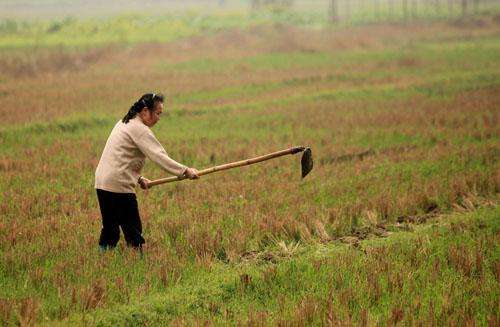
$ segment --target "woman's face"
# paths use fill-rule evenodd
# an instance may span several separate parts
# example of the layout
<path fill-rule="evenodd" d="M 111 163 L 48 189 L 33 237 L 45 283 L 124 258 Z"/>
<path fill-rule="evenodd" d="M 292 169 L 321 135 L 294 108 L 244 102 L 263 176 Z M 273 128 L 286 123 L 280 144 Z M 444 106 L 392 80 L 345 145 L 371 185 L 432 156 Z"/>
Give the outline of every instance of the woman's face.
<path fill-rule="evenodd" d="M 163 110 L 163 103 L 161 102 L 156 102 L 155 108 L 152 111 L 146 108 L 147 107 L 143 108 L 139 115 L 142 120 L 144 124 L 150 127 L 154 126 L 160 119 L 160 115 L 162 114 Z"/>

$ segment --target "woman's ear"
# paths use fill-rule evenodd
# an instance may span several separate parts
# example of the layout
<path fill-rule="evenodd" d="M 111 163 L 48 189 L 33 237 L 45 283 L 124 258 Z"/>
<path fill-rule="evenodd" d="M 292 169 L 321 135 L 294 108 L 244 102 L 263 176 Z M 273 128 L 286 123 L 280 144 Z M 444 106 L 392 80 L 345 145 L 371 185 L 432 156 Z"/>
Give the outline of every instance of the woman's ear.
<path fill-rule="evenodd" d="M 141 119 L 142 120 L 147 119 L 146 115 L 147 107 L 143 107 L 138 113 L 138 115 Z"/>

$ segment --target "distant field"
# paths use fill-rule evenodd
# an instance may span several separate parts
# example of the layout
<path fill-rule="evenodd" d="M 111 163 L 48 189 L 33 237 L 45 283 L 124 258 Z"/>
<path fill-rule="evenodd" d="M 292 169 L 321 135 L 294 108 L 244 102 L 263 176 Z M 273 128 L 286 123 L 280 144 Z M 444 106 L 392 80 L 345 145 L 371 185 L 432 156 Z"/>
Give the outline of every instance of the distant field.
<path fill-rule="evenodd" d="M 397 323 L 498 325 L 498 296 L 500 267 L 498 190 L 499 186 L 500 24 L 494 14 L 463 21 L 312 28 L 296 21 L 248 21 L 229 15 L 222 18 L 166 20 L 130 30 L 124 28 L 121 38 L 105 28 L 93 32 L 90 21 L 69 20 L 47 35 L 51 23 L 38 23 L 0 34 L 0 217 L 0 320 L 2 324 L 119 325 L 174 323 L 237 323 L 356 324 Z M 316 166 L 309 177 L 300 181 L 299 157 L 283 158 L 260 165 L 204 177 L 198 181 L 159 186 L 138 196 L 147 245 L 143 260 L 124 247 L 102 256 L 97 250 L 100 216 L 93 187 L 94 170 L 111 128 L 141 94 L 151 90 L 164 92 L 167 113 L 153 130 L 173 158 L 188 165 L 203 168 L 302 144 L 312 147 Z M 143 175 L 151 179 L 166 175 L 149 162 Z M 36 29 L 42 31 L 38 44 L 33 42 Z M 144 31 L 159 26 L 153 37 Z M 108 21 L 117 25 L 123 17 Z"/>
<path fill-rule="evenodd" d="M 246 29 L 257 26 L 284 23 L 296 26 L 318 28 L 331 27 L 338 28 L 384 22 L 389 23 L 430 22 L 446 20 L 460 24 L 480 24 L 481 20 L 475 18 L 485 15 L 491 16 L 498 21 L 497 15 L 500 11 L 500 3 L 493 1 L 474 1 L 468 0 L 469 6 L 464 16 L 460 1 L 424 0 L 410 1 L 404 7 L 405 0 L 336 0 L 335 14 L 332 14 L 330 1 L 324 0 L 295 1 L 292 7 L 263 5 L 256 9 L 250 5 L 250 1 L 222 0 L 223 5 L 216 5 L 217 1 L 159 2 L 152 0 L 137 3 L 124 1 L 122 2 L 102 3 L 55 0 L 57 1 L 0 2 L 0 52 L 27 47 L 41 48 L 52 47 L 88 48 L 97 46 L 122 45 L 156 42 L 168 42 L 186 37 L 215 32 L 229 28 Z M 39 13 L 36 17 L 22 16 L 24 12 Z"/>

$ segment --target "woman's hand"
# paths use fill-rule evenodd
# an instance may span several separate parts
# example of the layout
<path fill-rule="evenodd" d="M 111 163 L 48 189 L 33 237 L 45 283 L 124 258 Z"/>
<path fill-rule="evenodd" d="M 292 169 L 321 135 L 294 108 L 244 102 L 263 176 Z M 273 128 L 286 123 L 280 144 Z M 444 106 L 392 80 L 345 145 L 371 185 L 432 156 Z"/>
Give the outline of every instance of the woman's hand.
<path fill-rule="evenodd" d="M 150 180 L 141 176 L 138 181 L 139 184 L 142 189 L 147 190 L 149 189 L 148 183 L 151 182 Z"/>
<path fill-rule="evenodd" d="M 194 179 L 199 179 L 200 176 L 197 174 L 199 173 L 197 169 L 193 168 L 187 168 L 185 172 L 184 171 L 184 175 L 188 178 L 193 180 Z"/>

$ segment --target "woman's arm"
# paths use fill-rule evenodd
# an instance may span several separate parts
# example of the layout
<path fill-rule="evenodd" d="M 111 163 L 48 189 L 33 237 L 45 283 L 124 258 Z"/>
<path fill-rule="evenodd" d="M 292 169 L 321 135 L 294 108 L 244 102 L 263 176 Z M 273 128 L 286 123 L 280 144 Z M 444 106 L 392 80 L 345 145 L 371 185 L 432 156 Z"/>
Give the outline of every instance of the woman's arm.
<path fill-rule="evenodd" d="M 134 140 L 140 150 L 144 155 L 157 164 L 163 169 L 169 173 L 178 176 L 183 176 L 188 168 L 187 166 L 181 164 L 174 160 L 170 158 L 165 150 L 150 130 L 148 130 L 135 140 Z"/>

